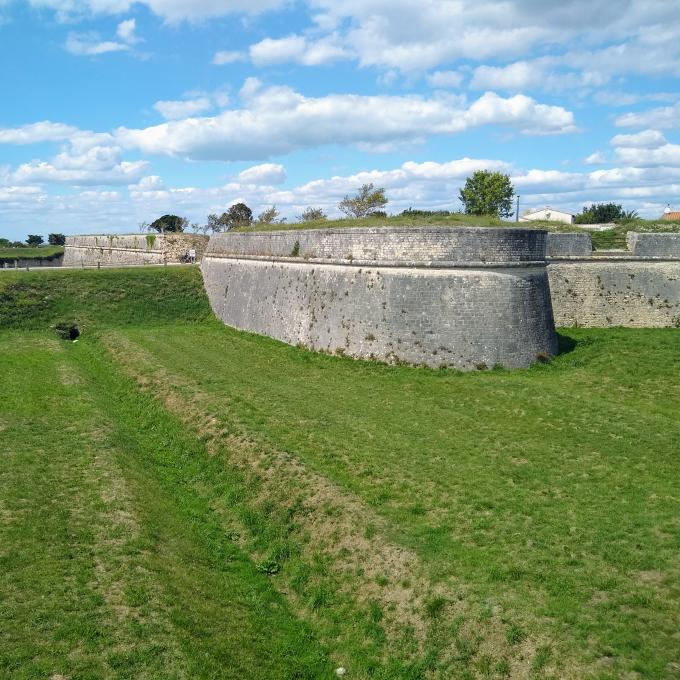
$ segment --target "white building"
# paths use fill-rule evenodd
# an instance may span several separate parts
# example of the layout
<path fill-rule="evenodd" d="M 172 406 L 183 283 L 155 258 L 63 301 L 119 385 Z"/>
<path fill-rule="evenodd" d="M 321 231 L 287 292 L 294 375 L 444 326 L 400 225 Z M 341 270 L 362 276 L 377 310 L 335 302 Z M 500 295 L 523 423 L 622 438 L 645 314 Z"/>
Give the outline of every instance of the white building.
<path fill-rule="evenodd" d="M 519 222 L 534 221 L 541 221 L 539 220 L 561 222 L 567 224 L 574 224 L 574 215 L 570 213 L 547 207 L 541 209 L 529 210 L 519 217 Z"/>

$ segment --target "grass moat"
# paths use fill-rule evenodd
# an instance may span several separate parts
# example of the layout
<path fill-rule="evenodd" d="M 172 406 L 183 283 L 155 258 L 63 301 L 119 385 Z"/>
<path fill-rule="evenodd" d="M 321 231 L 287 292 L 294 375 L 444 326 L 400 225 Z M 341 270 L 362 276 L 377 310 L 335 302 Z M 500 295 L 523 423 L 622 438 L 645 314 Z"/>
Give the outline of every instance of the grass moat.
<path fill-rule="evenodd" d="M 672 678 L 680 675 L 680 535 L 678 455 L 680 445 L 680 329 L 560 329 L 563 354 L 527 370 L 466 373 L 385 365 L 317 354 L 223 326 L 212 316 L 197 268 L 140 268 L 134 270 L 7 272 L 0 277 L 0 452 L 0 678 L 330 678 L 343 666 L 347 678 Z M 59 338 L 55 325 L 78 324 L 77 343 Z"/>

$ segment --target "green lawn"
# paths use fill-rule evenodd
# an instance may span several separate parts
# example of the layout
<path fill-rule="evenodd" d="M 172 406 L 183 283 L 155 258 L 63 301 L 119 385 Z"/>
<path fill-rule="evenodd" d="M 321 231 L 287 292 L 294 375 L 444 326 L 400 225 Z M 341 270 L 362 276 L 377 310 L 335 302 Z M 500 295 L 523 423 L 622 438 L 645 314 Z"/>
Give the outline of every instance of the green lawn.
<path fill-rule="evenodd" d="M 64 247 L 60 246 L 40 246 L 42 247 L 8 248 L 0 248 L 0 266 L 5 262 L 12 262 L 18 259 L 53 260 L 64 253 Z"/>
<path fill-rule="evenodd" d="M 674 678 L 680 676 L 680 475 L 676 472 L 680 446 L 680 330 L 564 330 L 562 355 L 551 364 L 520 371 L 490 371 L 471 374 L 387 366 L 316 354 L 224 327 L 211 319 L 196 268 L 8 274 L 0 281 L 0 354 L 3 370 L 0 446 L 6 461 L 0 470 L 0 677 L 50 677 L 325 678 L 339 665 L 356 678 Z M 85 329 L 77 344 L 59 340 L 49 326 L 67 318 Z"/>

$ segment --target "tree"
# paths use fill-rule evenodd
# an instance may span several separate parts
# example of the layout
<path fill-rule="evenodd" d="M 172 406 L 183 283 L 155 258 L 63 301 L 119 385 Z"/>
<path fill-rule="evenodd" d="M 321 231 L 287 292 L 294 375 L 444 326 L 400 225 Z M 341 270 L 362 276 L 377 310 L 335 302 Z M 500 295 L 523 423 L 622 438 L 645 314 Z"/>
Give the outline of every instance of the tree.
<path fill-rule="evenodd" d="M 250 226 L 253 222 L 253 217 L 252 210 L 245 204 L 241 202 L 233 205 L 225 212 L 220 215 L 213 213 L 208 215 L 205 230 L 215 233 L 227 231 L 233 228 L 244 226 Z"/>
<path fill-rule="evenodd" d="M 504 217 L 508 217 L 513 213 L 512 204 L 514 193 L 514 188 L 508 175 L 498 172 L 479 170 L 466 179 L 465 186 L 459 191 L 459 198 L 463 204 L 465 213 L 472 215 L 490 215 Z"/>
<path fill-rule="evenodd" d="M 269 208 L 265 209 L 257 218 L 257 223 L 261 224 L 265 224 L 284 223 L 286 220 L 286 218 L 279 218 L 280 212 L 276 209 L 275 204 Z"/>
<path fill-rule="evenodd" d="M 174 215 L 164 215 L 157 219 L 149 225 L 149 230 L 154 230 L 158 232 L 171 232 L 175 233 L 182 232 L 188 226 L 188 222 L 187 218 Z"/>
<path fill-rule="evenodd" d="M 230 229 L 237 227 L 248 226 L 252 224 L 253 220 L 253 214 L 251 209 L 242 201 L 231 206 L 226 213 L 227 223 Z"/>
<path fill-rule="evenodd" d="M 48 235 L 48 244 L 56 246 L 63 246 L 65 243 L 65 235 L 60 233 L 52 233 Z"/>
<path fill-rule="evenodd" d="M 29 234 L 25 242 L 30 246 L 39 246 L 44 243 L 44 238 L 40 235 L 33 235 Z"/>
<path fill-rule="evenodd" d="M 372 183 L 362 185 L 355 196 L 350 196 L 346 195 L 342 201 L 338 204 L 338 208 L 349 217 L 359 218 L 368 216 L 380 210 L 386 206 L 389 200 L 385 197 L 385 188 L 375 188 Z"/>
<path fill-rule="evenodd" d="M 212 213 L 207 216 L 206 231 L 211 231 L 212 233 L 216 233 L 227 230 L 228 228 L 226 224 L 226 213 L 223 213 L 222 216 L 218 216 L 216 213 Z"/>
<path fill-rule="evenodd" d="M 297 216 L 297 218 L 300 222 L 321 221 L 326 219 L 327 217 L 323 209 L 322 208 L 306 207 L 302 214 Z"/>
<path fill-rule="evenodd" d="M 621 204 L 609 203 L 593 204 L 589 207 L 583 207 L 581 214 L 575 216 L 575 223 L 580 224 L 601 224 L 611 222 L 618 219 L 622 219 L 626 218 L 626 214 Z"/>

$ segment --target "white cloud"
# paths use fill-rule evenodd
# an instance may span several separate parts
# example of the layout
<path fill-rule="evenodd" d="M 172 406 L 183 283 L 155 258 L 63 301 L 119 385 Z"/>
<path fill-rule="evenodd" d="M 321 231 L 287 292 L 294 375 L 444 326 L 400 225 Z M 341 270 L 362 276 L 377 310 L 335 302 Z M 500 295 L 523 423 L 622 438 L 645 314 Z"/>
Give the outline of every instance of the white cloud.
<path fill-rule="evenodd" d="M 195 99 L 179 100 L 170 101 L 164 100 L 158 101 L 154 104 L 153 108 L 161 114 L 165 119 L 172 120 L 190 117 L 210 110 L 214 107 L 210 97 L 200 97 Z"/>
<path fill-rule="evenodd" d="M 627 164 L 636 168 L 647 167 L 661 166 L 665 169 L 672 167 L 680 167 L 680 145 L 667 143 L 654 148 L 634 147 L 620 147 L 615 150 L 618 160 L 622 163 Z"/>
<path fill-rule="evenodd" d="M 427 76 L 427 81 L 430 86 L 436 88 L 459 88 L 462 84 L 464 79 L 463 74 L 457 71 L 435 71 Z"/>
<path fill-rule="evenodd" d="M 657 130 L 648 129 L 634 134 L 622 134 L 614 136 L 610 141 L 613 146 L 622 147 L 647 148 L 655 148 L 666 144 L 666 140 L 663 134 Z"/>
<path fill-rule="evenodd" d="M 593 99 L 598 103 L 606 105 L 619 107 L 632 105 L 644 101 L 676 101 L 680 96 L 676 93 L 661 92 L 644 94 L 629 91 L 625 92 L 613 90 L 600 90 L 593 95 Z"/>
<path fill-rule="evenodd" d="M 470 85 L 474 89 L 497 89 L 518 91 L 534 87 L 542 82 L 545 76 L 545 71 L 542 65 L 525 61 L 519 61 L 502 67 L 480 66 L 475 69 Z"/>
<path fill-rule="evenodd" d="M 575 125 L 572 113 L 561 107 L 539 104 L 531 98 L 523 95 L 518 95 L 508 98 L 503 98 L 492 92 L 487 92 L 470 106 L 466 117 L 470 126 L 489 124 L 516 126 L 522 134 L 537 135 L 558 134 L 576 131 Z"/>
<path fill-rule="evenodd" d="M 666 107 L 661 107 L 642 112 L 630 112 L 616 118 L 615 125 L 622 127 L 647 127 L 667 129 L 680 127 L 680 100 L 673 105 Z"/>
<path fill-rule="evenodd" d="M 0 202 L 7 204 L 21 204 L 34 203 L 39 197 L 44 195 L 44 191 L 39 187 L 35 186 L 0 186 Z"/>
<path fill-rule="evenodd" d="M 286 179 L 286 172 L 284 167 L 279 164 L 267 163 L 251 167 L 239 173 L 238 178 L 239 182 L 246 184 L 254 184 L 275 185 L 284 183 Z"/>
<path fill-rule="evenodd" d="M 135 34 L 136 26 L 136 20 L 132 18 L 119 23 L 116 30 L 116 34 L 119 40 L 102 40 L 100 34 L 95 32 L 83 33 L 69 33 L 66 41 L 64 47 L 69 53 L 79 56 L 95 56 L 115 52 L 128 51 L 130 47 L 139 41 Z"/>
<path fill-rule="evenodd" d="M 246 56 L 243 52 L 237 51 L 219 51 L 214 54 L 212 61 L 213 65 L 224 65 L 233 63 L 244 60 Z"/>
<path fill-rule="evenodd" d="M 75 16 L 92 15 L 117 15 L 127 12 L 136 4 L 144 5 L 157 15 L 169 21 L 196 20 L 212 17 L 224 16 L 235 13 L 256 14 L 283 6 L 287 0 L 192 0 L 188 2 L 184 0 L 29 0 L 31 5 L 53 9 L 65 20 Z"/>
<path fill-rule="evenodd" d="M 251 59 L 255 65 L 260 66 L 286 62 L 294 62 L 309 66 L 314 66 L 335 61 L 349 56 L 347 49 L 341 45 L 336 36 L 331 35 L 319 40 L 309 41 L 303 36 L 291 35 L 284 38 L 276 39 L 267 38 L 258 43 L 251 45 L 249 51 Z"/>
<path fill-rule="evenodd" d="M 599 151 L 596 151 L 584 159 L 584 163 L 588 165 L 594 165 L 603 164 L 607 163 L 606 155 Z"/>
<path fill-rule="evenodd" d="M 0 128 L 0 144 L 30 144 L 51 141 L 60 141 L 68 139 L 79 131 L 77 128 L 63 123 L 54 123 L 50 121 L 43 121 L 14 128 Z"/>
<path fill-rule="evenodd" d="M 71 148 L 60 153 L 49 162 L 36 160 L 20 165 L 11 175 L 11 182 L 17 184 L 29 184 L 60 183 L 77 185 L 128 184 L 138 179 L 146 170 L 149 164 L 145 161 L 122 161 L 120 148 L 113 146 L 90 146 L 84 149 Z"/>
<path fill-rule="evenodd" d="M 118 24 L 116 33 L 119 38 L 128 44 L 132 44 L 138 41 L 138 39 L 135 34 L 136 28 L 136 20 L 133 18 L 121 22 Z"/>
<path fill-rule="evenodd" d="M 142 129 L 121 128 L 114 134 L 121 145 L 154 154 L 166 154 L 195 159 L 234 160 L 258 160 L 300 149 L 332 144 L 377 145 L 417 141 L 431 135 L 459 133 L 472 127 L 490 124 L 507 126 L 524 134 L 536 135 L 565 133 L 576 130 L 572 113 L 561 107 L 540 104 L 528 97 L 520 95 L 506 99 L 488 92 L 465 109 L 459 98 L 442 97 L 429 99 L 415 96 L 383 96 L 331 95 L 315 98 L 305 96 L 287 87 L 263 88 L 258 79 L 248 79 L 239 93 L 246 107 L 226 111 L 215 116 L 174 121 Z"/>
<path fill-rule="evenodd" d="M 69 33 L 64 48 L 70 53 L 79 56 L 95 56 L 115 52 L 126 51 L 130 49 L 130 45 L 126 43 L 108 40 L 101 40 L 100 34 L 94 33 Z"/>
<path fill-rule="evenodd" d="M 156 191 L 163 190 L 167 187 L 159 175 L 150 175 L 141 178 L 137 184 L 128 186 L 129 190 L 146 191 Z"/>

